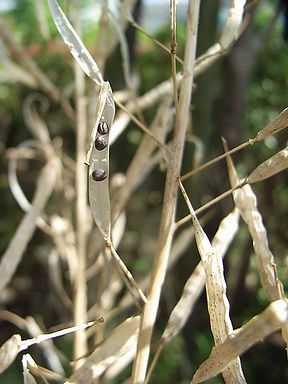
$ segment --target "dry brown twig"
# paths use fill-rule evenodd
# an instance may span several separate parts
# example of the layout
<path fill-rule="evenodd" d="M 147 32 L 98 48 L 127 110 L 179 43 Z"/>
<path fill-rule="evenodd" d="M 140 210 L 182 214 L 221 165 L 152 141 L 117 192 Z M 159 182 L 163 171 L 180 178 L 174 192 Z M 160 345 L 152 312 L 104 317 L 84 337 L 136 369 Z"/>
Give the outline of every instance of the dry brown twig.
<path fill-rule="evenodd" d="M 153 370 L 163 350 L 167 345 L 183 328 L 192 312 L 205 285 L 206 276 L 204 267 L 202 262 L 200 261 L 186 282 L 180 299 L 175 306 L 172 311 L 156 351 L 152 362 L 149 368 L 149 372 L 146 378 L 146 382 L 148 383 Z M 239 225 L 239 213 L 238 209 L 234 209 L 234 211 L 229 214 L 222 220 L 216 233 L 212 241 L 212 245 L 218 257 L 223 258 L 229 246 L 237 233 Z"/>
<path fill-rule="evenodd" d="M 287 323 L 288 319 L 288 303 L 284 300 L 278 300 L 273 302 L 260 314 L 254 317 L 239 329 L 234 330 L 234 332 L 228 336 L 224 342 L 213 348 L 209 357 L 198 369 L 193 377 L 191 384 L 198 384 L 215 376 L 228 366 L 231 361 L 243 353 L 254 344 L 260 341 L 265 337 Z"/>
<path fill-rule="evenodd" d="M 68 118 L 74 118 L 74 112 L 71 106 L 58 89 L 25 51 L 15 40 L 11 32 L 8 28 L 4 23 L 5 22 L 0 21 L 0 37 L 13 57 L 23 65 L 26 69 L 34 78 L 41 89 L 55 102 L 60 102 L 64 112 L 70 117 Z"/>
<path fill-rule="evenodd" d="M 175 126 L 172 148 L 168 162 L 160 229 L 156 254 L 154 260 L 147 296 L 147 300 L 141 317 L 138 340 L 137 351 L 133 367 L 132 379 L 135 383 L 144 381 L 145 379 L 148 362 L 152 332 L 156 317 L 162 287 L 167 269 L 168 259 L 170 252 L 172 240 L 172 233 L 171 229 L 173 225 L 177 198 L 177 178 L 179 175 L 187 124 L 188 123 L 189 109 L 193 79 L 193 72 L 195 60 L 198 19 L 199 11 L 200 1 L 190 1 L 188 9 L 187 28 L 186 43 L 183 70 L 183 81 L 180 88 L 179 105 L 179 125 Z"/>
<path fill-rule="evenodd" d="M 87 130 L 87 105 L 86 96 L 85 75 L 77 62 L 74 65 L 75 80 L 76 106 L 76 173 L 75 181 L 76 199 L 76 247 L 78 264 L 74 282 L 74 320 L 75 324 L 81 324 L 87 322 L 87 286 L 85 270 L 86 270 L 87 246 L 87 224 L 88 219 L 87 200 L 87 170 L 83 165 L 85 161 L 86 150 Z M 84 330 L 80 330 L 75 333 L 74 348 L 74 359 L 76 360 L 87 353 L 87 342 L 86 335 Z M 77 33 L 81 36 L 80 13 L 80 5 L 77 0 L 75 14 L 78 15 L 75 21 Z M 81 364 L 81 362 L 77 362 L 76 365 Z"/>
<path fill-rule="evenodd" d="M 28 244 L 36 228 L 37 220 L 44 209 L 48 199 L 55 187 L 60 165 L 59 160 L 52 151 L 49 154 L 49 159 L 43 169 L 37 181 L 37 185 L 31 208 L 25 215 L 21 222 L 1 259 L 0 266 L 0 293 L 7 286 L 14 274 L 16 269 L 22 258 Z"/>
<path fill-rule="evenodd" d="M 222 259 L 221 256 L 211 244 L 199 222 L 190 201 L 180 180 L 179 181 L 179 185 L 186 203 L 189 209 L 194 228 L 197 247 L 201 257 L 206 277 L 205 279 L 208 311 L 210 319 L 210 324 L 216 346 L 224 341 L 233 331 L 233 327 L 229 315 L 230 307 L 226 292 L 226 284 L 224 275 Z M 230 362 L 228 367 L 221 372 L 226 383 L 246 383 L 246 381 L 242 371 L 240 360 L 241 359 L 237 358 Z"/>

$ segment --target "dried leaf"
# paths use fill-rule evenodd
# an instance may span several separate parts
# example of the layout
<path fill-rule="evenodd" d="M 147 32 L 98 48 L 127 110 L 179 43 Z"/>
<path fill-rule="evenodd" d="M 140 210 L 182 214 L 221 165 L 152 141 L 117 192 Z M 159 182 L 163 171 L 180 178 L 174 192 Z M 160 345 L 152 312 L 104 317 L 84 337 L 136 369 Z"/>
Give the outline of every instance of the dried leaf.
<path fill-rule="evenodd" d="M 0 292 L 7 286 L 13 276 L 27 246 L 36 228 L 37 219 L 43 210 L 55 186 L 59 168 L 59 163 L 57 158 L 51 154 L 51 157 L 48 162 L 44 167 L 37 181 L 37 188 L 32 202 L 32 206 L 28 213 L 24 217 L 18 227 L 14 236 L 10 242 L 8 247 L 1 259 L 0 264 Z"/>
<path fill-rule="evenodd" d="M 17 356 L 20 350 L 21 338 L 20 334 L 15 334 L 7 340 L 0 348 L 0 373 L 4 372 L 13 362 Z"/>
<path fill-rule="evenodd" d="M 215 376 L 222 371 L 238 356 L 239 356 L 256 343 L 260 341 L 265 337 L 278 329 L 288 321 L 288 303 L 284 300 L 278 300 L 273 302 L 260 314 L 254 317 L 244 325 L 230 334 L 224 342 L 214 347 L 209 357 L 198 369 L 192 379 L 191 384 L 198 384 Z"/>
<path fill-rule="evenodd" d="M 87 358 L 82 366 L 76 370 L 70 378 L 64 383 L 69 384 L 94 384 L 97 378 L 101 376 L 106 370 L 110 366 L 120 360 L 125 359 L 127 354 L 130 354 L 132 349 L 134 355 L 136 350 L 137 336 L 140 319 L 138 315 L 137 317 L 127 319 L 116 328 L 112 332 L 91 355 Z"/>
<path fill-rule="evenodd" d="M 251 184 L 268 178 L 282 171 L 287 168 L 288 168 L 288 147 L 285 148 L 262 163 L 252 172 L 249 175 L 244 181 Z"/>

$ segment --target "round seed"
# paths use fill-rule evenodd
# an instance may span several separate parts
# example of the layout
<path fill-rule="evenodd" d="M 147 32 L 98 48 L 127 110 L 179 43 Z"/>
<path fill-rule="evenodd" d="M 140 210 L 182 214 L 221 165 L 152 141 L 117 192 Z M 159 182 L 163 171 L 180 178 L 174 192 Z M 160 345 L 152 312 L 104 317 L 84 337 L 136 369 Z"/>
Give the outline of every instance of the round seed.
<path fill-rule="evenodd" d="M 100 151 L 107 147 L 108 141 L 107 143 L 107 139 L 102 136 L 98 136 L 100 137 L 96 138 L 95 143 L 95 148 Z"/>
<path fill-rule="evenodd" d="M 105 122 L 100 122 L 98 126 L 97 130 L 99 134 L 104 135 L 108 133 L 109 132 L 109 128 L 107 123 Z"/>
<path fill-rule="evenodd" d="M 99 169 L 95 169 L 92 173 L 91 175 L 94 181 L 102 181 L 106 179 L 107 177 L 107 172 L 104 170 L 100 168 Z"/>

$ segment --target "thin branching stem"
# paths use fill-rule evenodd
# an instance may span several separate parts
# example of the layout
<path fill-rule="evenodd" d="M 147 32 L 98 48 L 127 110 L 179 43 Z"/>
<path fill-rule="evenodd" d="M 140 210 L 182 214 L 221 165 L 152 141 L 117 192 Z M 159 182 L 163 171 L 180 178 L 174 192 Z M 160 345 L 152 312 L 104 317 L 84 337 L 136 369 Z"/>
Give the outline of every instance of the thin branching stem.
<path fill-rule="evenodd" d="M 132 26 L 151 40 L 154 44 L 158 46 L 164 51 L 169 54 L 171 53 L 171 52 L 168 47 L 165 46 L 165 45 L 155 38 L 150 34 L 140 25 L 131 17 L 128 17 L 127 19 Z M 183 64 L 183 60 L 176 55 L 176 60 L 181 64 Z"/>
<path fill-rule="evenodd" d="M 159 148 L 166 150 L 166 146 L 161 142 L 148 130 L 146 126 L 142 123 L 119 101 L 115 100 L 115 104 L 117 104 L 119 108 L 121 108 L 124 112 L 128 114 L 132 121 L 138 126 L 148 135 L 152 138 L 159 147 Z"/>
<path fill-rule="evenodd" d="M 245 148 L 253 143 L 249 140 L 250 141 L 245 142 L 230 150 L 226 153 L 224 153 L 196 168 L 188 172 L 182 176 L 181 177 L 181 181 L 184 181 L 195 174 L 205 169 L 232 154 L 236 152 Z"/>
<path fill-rule="evenodd" d="M 77 194 L 76 203 L 76 235 L 77 243 L 78 271 L 76 275 L 74 294 L 74 320 L 76 325 L 87 322 L 87 301 L 86 278 L 85 272 L 86 268 L 86 247 L 87 235 L 86 231 L 87 215 L 87 179 L 86 168 L 84 164 L 86 151 L 87 121 L 87 109 L 85 93 L 85 74 L 77 63 L 75 63 L 76 104 L 76 127 L 77 141 L 76 148 L 77 152 L 76 157 L 76 190 Z M 86 335 L 84 330 L 80 330 L 75 333 L 74 352 L 74 360 L 87 353 L 87 344 Z M 80 36 L 80 19 L 77 16 L 76 24 Z M 77 8 L 80 7 L 77 0 Z M 79 11 L 75 14 L 79 15 Z"/>
<path fill-rule="evenodd" d="M 147 302 L 141 317 L 136 356 L 133 367 L 132 378 L 132 383 L 141 383 L 145 381 L 146 374 L 150 350 L 151 337 L 157 313 L 161 291 L 167 269 L 173 235 L 173 227 L 177 198 L 177 178 L 179 175 L 187 126 L 193 81 L 193 71 L 195 60 L 198 23 L 200 0 L 189 1 L 187 24 L 187 32 L 183 71 L 183 81 L 180 88 L 179 109 L 179 126 L 176 124 L 167 172 L 160 228 L 156 254 L 154 260 L 147 297 Z"/>

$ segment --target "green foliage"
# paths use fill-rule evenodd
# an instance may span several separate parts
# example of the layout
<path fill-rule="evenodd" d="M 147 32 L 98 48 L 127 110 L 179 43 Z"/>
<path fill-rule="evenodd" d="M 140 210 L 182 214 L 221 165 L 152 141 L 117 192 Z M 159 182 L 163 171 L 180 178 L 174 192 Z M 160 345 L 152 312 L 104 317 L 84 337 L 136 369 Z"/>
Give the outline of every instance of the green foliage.
<path fill-rule="evenodd" d="M 184 339 L 180 336 L 176 336 L 168 345 L 164 350 L 161 355 L 159 361 L 157 365 L 151 378 L 151 384 L 159 384 L 163 383 L 172 384 L 176 382 L 180 384 L 185 382 L 180 380 L 181 374 L 179 377 L 179 371 L 185 371 L 185 365 L 188 363 L 183 350 L 185 347 Z M 187 372 L 189 378 L 190 373 Z"/>

